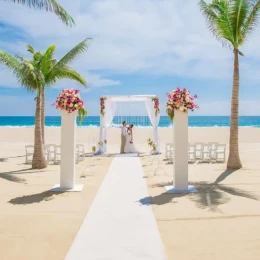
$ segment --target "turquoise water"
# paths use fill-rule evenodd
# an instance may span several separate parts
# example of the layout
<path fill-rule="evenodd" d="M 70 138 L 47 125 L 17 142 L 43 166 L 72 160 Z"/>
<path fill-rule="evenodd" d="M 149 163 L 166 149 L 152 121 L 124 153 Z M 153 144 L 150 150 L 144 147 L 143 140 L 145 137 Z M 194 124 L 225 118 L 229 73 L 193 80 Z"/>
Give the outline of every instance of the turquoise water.
<path fill-rule="evenodd" d="M 189 119 L 189 127 L 226 127 L 230 125 L 230 118 L 227 116 L 190 116 Z M 17 116 L 11 117 L 7 116 L 7 117 L 0 116 L 0 127 L 34 127 L 34 117 L 15 117 Z M 126 120 L 128 124 L 133 123 L 137 127 L 147 127 L 151 126 L 148 117 L 142 117 L 138 116 L 126 117 L 121 116 L 119 117 L 115 117 L 112 124 L 112 127 L 120 127 L 123 120 Z M 260 127 L 260 116 L 240 116 L 239 119 L 239 126 L 244 127 Z M 90 116 L 83 119 L 82 127 L 99 127 L 100 123 L 99 116 Z M 61 124 L 61 117 L 51 116 L 46 117 L 45 125 L 48 127 L 59 127 Z M 161 116 L 159 124 L 159 127 L 170 127 L 171 125 L 169 118 L 166 116 Z"/>

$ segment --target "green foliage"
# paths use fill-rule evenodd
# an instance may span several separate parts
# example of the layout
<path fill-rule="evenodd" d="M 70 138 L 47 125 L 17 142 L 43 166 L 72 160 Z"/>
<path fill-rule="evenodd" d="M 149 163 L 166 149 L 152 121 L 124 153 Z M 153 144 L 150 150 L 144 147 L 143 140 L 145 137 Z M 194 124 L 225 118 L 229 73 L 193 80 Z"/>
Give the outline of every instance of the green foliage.
<path fill-rule="evenodd" d="M 80 109 L 78 111 L 79 121 L 81 125 L 83 121 L 83 117 L 87 116 L 88 113 L 87 112 L 84 108 Z"/>
<path fill-rule="evenodd" d="M 173 122 L 174 118 L 174 110 L 168 111 L 169 110 L 166 111 L 168 115 L 171 122 Z"/>
<path fill-rule="evenodd" d="M 31 8 L 31 7 L 37 9 L 43 9 L 47 11 L 53 12 L 60 18 L 62 22 L 68 26 L 76 25 L 73 19 L 66 11 L 63 7 L 59 5 L 57 1 L 53 0 L 8 0 L 10 1 L 26 5 Z"/>
<path fill-rule="evenodd" d="M 88 38 L 84 40 L 77 45 L 65 55 L 58 61 L 54 64 L 53 65 L 52 71 L 50 72 L 46 78 L 46 84 L 54 84 L 52 83 L 56 81 L 56 75 L 59 75 L 59 73 L 63 73 L 64 69 L 64 67 L 66 67 L 70 64 L 81 54 L 85 52 L 88 48 L 91 38 Z M 70 71 L 67 71 L 66 75 L 70 74 L 73 78 L 74 77 L 78 79 L 79 78 L 74 76 L 76 76 L 74 72 Z M 85 85 L 86 83 L 82 84 Z"/>
<path fill-rule="evenodd" d="M 201 10 L 205 17 L 207 21 L 208 27 L 215 37 L 225 45 L 237 50 L 246 40 L 248 35 L 251 34 L 259 23 L 260 13 L 259 14 L 260 6 L 260 0 L 212 0 L 212 3 L 207 4 L 204 0 L 200 0 L 199 4 Z M 242 55 L 241 51 L 239 55 Z"/>
<path fill-rule="evenodd" d="M 40 70 L 35 66 L 35 62 L 26 60 L 22 57 L 17 55 L 13 56 L 3 51 L 0 51 L 0 62 L 14 74 L 20 84 L 25 87 L 28 91 L 34 91 L 36 90 L 39 94 L 39 90 L 44 84 L 45 83 L 44 76 Z"/>
<path fill-rule="evenodd" d="M 49 46 L 45 52 L 43 53 L 34 50 L 32 46 L 28 44 L 26 50 L 32 54 L 32 59 L 28 60 L 22 57 L 17 55 L 13 56 L 5 52 L 0 50 L 0 62 L 6 67 L 13 72 L 19 83 L 23 86 L 29 91 L 37 91 L 38 96 L 41 88 L 49 87 L 53 85 L 58 81 L 62 79 L 70 79 L 76 81 L 85 86 L 87 85 L 86 81 L 80 74 L 67 65 L 73 61 L 82 53 L 88 48 L 88 44 L 90 40 L 89 38 L 81 42 L 70 51 L 59 61 L 54 58 L 54 54 L 57 46 L 53 45 Z M 80 118 L 86 115 L 86 112 L 82 111 L 80 113 Z"/>

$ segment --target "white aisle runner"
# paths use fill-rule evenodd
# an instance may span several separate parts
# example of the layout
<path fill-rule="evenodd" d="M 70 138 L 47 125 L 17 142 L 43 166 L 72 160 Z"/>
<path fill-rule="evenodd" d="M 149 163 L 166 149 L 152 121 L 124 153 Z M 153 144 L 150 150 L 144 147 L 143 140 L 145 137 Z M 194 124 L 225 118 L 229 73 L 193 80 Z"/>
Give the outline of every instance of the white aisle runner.
<path fill-rule="evenodd" d="M 144 198 L 149 197 L 146 183 L 140 159 L 137 155 L 126 155 L 128 154 L 115 157 L 105 178 L 81 227 L 65 259 L 68 260 L 165 260 L 167 259 L 158 229 L 151 205 L 141 205 L 139 200 Z"/>

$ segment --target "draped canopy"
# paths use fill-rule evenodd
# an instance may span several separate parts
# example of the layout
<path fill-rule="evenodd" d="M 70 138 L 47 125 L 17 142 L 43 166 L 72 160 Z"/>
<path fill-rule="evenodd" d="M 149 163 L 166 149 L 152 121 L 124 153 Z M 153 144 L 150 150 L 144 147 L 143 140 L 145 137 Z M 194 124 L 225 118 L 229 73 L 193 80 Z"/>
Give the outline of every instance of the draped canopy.
<path fill-rule="evenodd" d="M 100 98 L 100 128 L 99 143 L 101 144 L 98 148 L 97 154 L 104 154 L 107 150 L 107 129 L 111 124 L 115 115 L 116 109 L 116 102 L 130 102 L 141 101 L 145 103 L 146 111 L 152 125 L 153 129 L 154 141 L 157 145 L 156 150 L 156 154 L 161 152 L 160 146 L 160 142 L 158 132 L 158 126 L 160 118 L 160 114 L 159 101 L 158 97 L 155 95 L 132 95 L 130 96 L 108 96 Z"/>

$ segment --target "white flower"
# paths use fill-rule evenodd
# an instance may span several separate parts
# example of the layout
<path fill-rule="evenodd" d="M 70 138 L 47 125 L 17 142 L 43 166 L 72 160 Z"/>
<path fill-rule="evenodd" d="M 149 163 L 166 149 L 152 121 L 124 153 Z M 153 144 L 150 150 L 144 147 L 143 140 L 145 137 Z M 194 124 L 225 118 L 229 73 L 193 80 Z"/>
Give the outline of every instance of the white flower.
<path fill-rule="evenodd" d="M 75 108 L 79 106 L 77 105 L 76 103 L 74 106 Z"/>
<path fill-rule="evenodd" d="M 184 110 L 185 112 L 185 107 L 183 106 L 182 106 L 178 109 L 183 112 Z"/>
<path fill-rule="evenodd" d="M 73 107 L 73 103 L 72 104 L 71 102 L 70 107 Z"/>
<path fill-rule="evenodd" d="M 189 97 L 186 97 L 186 102 L 190 102 L 191 101 Z"/>

